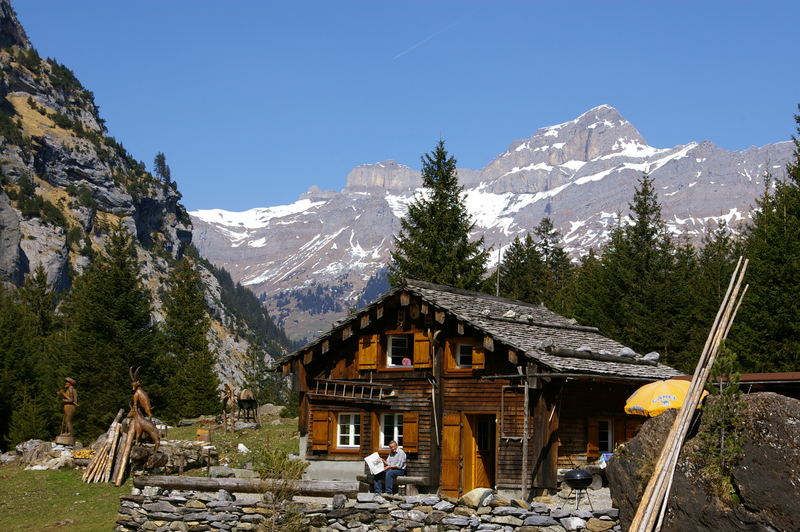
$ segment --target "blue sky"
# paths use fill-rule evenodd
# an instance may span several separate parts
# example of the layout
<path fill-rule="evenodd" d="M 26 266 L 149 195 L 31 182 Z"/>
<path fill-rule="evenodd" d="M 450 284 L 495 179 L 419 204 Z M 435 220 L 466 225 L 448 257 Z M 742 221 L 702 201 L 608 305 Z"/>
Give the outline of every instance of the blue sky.
<path fill-rule="evenodd" d="M 262 0 L 139 0 L 131 3 L 102 0 L 11 0 L 37 51 L 68 65 L 94 94 L 111 133 L 137 158 L 150 165 L 156 152 L 163 150 L 189 209 L 221 208 L 235 210 L 290 203 L 312 185 L 339 191 L 352 166 L 391 158 L 415 168 L 441 136 L 462 167 L 481 168 L 516 139 L 530 136 L 537 128 L 566 121 L 599 104 L 614 105 L 657 148 L 707 139 L 728 150 L 786 140 L 795 132 L 792 117 L 800 100 L 800 73 L 796 35 L 800 1 L 735 2 L 607 2 L 435 1 L 269 2 Z"/>

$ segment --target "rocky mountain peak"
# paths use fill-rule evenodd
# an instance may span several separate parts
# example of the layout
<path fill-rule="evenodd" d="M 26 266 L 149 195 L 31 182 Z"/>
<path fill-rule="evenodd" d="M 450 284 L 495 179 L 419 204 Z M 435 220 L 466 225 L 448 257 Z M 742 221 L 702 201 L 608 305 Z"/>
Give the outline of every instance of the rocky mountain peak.
<path fill-rule="evenodd" d="M 397 191 L 401 191 L 420 186 L 422 182 L 417 171 L 390 159 L 372 164 L 365 164 L 355 167 L 347 176 L 347 183 L 343 192 L 358 192 L 376 188 Z"/>
<path fill-rule="evenodd" d="M 15 45 L 30 49 L 31 45 L 25 31 L 19 22 L 9 0 L 0 0 L 0 47 L 4 48 Z"/>

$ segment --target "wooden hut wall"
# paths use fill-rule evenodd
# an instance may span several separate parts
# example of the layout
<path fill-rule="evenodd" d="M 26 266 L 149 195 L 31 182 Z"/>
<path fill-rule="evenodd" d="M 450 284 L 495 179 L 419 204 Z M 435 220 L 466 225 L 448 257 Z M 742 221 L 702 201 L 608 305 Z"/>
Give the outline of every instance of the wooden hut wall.
<path fill-rule="evenodd" d="M 600 456 L 597 447 L 597 420 L 607 420 L 610 424 L 613 436 L 613 446 L 617 445 L 626 441 L 634 435 L 644 418 L 625 414 L 624 409 L 625 401 L 641 383 L 633 384 L 611 381 L 597 381 L 576 380 L 565 383 L 561 401 L 561 413 L 558 434 L 559 442 L 558 467 L 565 468 L 593 462 Z"/>

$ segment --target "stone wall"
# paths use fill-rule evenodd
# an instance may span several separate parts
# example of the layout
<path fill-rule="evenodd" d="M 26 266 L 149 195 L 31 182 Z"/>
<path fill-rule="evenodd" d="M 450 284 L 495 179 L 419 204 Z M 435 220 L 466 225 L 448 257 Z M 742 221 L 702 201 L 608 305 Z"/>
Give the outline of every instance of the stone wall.
<path fill-rule="evenodd" d="M 168 531 L 251 530 L 307 530 L 313 532 L 354 531 L 469 531 L 473 530 L 533 532 L 537 531 L 558 532 L 577 530 L 621 532 L 617 510 L 560 510 L 536 503 L 529 507 L 524 502 L 504 500 L 489 490 L 474 490 L 460 499 L 427 495 L 399 496 L 359 493 L 354 500 L 336 494 L 328 504 L 318 502 L 294 502 L 282 505 L 272 503 L 269 495 L 239 494 L 235 496 L 224 490 L 213 493 L 170 490 L 147 487 L 140 491 L 134 488 L 134 495 L 122 496 L 116 530 L 122 532 L 138 530 Z"/>

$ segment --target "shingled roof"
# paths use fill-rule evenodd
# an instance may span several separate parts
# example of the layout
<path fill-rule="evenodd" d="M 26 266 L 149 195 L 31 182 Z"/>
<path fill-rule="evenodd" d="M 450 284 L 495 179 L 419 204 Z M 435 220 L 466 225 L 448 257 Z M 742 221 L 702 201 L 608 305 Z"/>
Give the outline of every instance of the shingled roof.
<path fill-rule="evenodd" d="M 382 303 L 399 292 L 405 291 L 418 296 L 429 304 L 448 313 L 493 338 L 494 343 L 500 342 L 555 372 L 588 374 L 635 378 L 664 379 L 679 375 L 680 372 L 666 365 L 644 360 L 640 355 L 633 356 L 628 349 L 628 357 L 619 356 L 625 346 L 602 335 L 597 328 L 574 325 L 572 321 L 551 311 L 543 306 L 409 279 L 405 284 L 389 291 L 375 302 L 345 321 L 339 323 L 330 331 L 284 359 L 289 360 L 312 347 L 357 319 L 363 313 Z"/>

